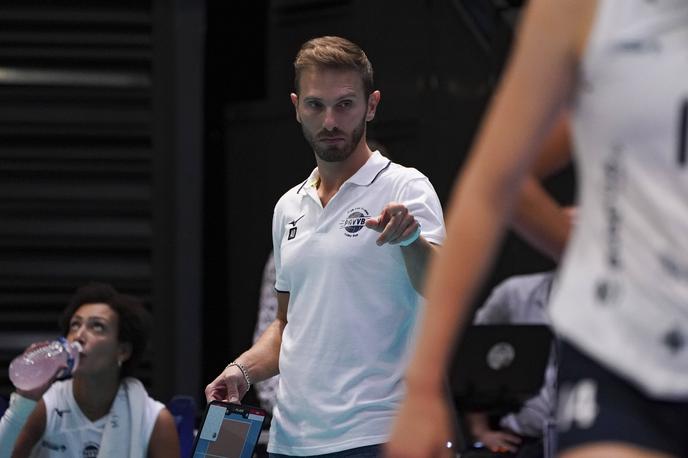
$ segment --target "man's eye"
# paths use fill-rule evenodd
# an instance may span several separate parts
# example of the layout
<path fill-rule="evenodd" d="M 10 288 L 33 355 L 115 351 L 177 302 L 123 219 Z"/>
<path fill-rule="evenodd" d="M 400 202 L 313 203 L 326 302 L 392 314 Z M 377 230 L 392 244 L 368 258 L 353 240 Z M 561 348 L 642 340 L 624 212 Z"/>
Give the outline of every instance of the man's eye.
<path fill-rule="evenodd" d="M 101 323 L 93 323 L 92 326 L 93 329 L 99 331 L 101 331 L 105 329 L 105 326 Z"/>
<path fill-rule="evenodd" d="M 319 102 L 315 101 L 309 101 L 305 104 L 310 108 L 313 109 L 317 109 L 321 107 L 321 105 Z"/>
<path fill-rule="evenodd" d="M 343 108 L 350 108 L 352 105 L 352 101 L 348 100 L 346 100 L 339 103 L 339 106 Z"/>
<path fill-rule="evenodd" d="M 79 328 L 80 324 L 79 322 L 71 322 L 69 326 L 71 330 L 74 330 Z"/>

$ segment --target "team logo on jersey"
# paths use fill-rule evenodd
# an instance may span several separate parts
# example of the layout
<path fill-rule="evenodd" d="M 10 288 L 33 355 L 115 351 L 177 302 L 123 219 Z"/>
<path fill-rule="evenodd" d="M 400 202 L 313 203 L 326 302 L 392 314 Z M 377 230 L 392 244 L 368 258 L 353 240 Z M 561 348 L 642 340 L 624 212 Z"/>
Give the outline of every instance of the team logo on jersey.
<path fill-rule="evenodd" d="M 594 292 L 595 297 L 598 303 L 605 304 L 614 304 L 619 302 L 622 291 L 622 288 L 619 281 L 611 278 L 602 278 L 597 281 L 595 285 Z"/>
<path fill-rule="evenodd" d="M 118 428 L 119 426 L 119 419 L 118 415 L 113 413 L 111 416 L 110 421 L 112 427 L 114 428 Z"/>
<path fill-rule="evenodd" d="M 612 48 L 619 53 L 640 53 L 644 54 L 651 53 L 659 53 L 662 49 L 661 44 L 658 40 L 644 39 L 639 39 L 637 40 L 629 40 L 620 42 Z"/>
<path fill-rule="evenodd" d="M 60 452 L 64 452 L 68 449 L 65 445 L 61 444 L 57 444 L 50 442 L 46 440 L 44 440 L 40 443 L 42 447 L 47 448 L 53 451 Z"/>
<path fill-rule="evenodd" d="M 87 442 L 82 452 L 82 458 L 97 458 L 99 449 L 99 445 L 93 442 Z"/>
<path fill-rule="evenodd" d="M 675 354 L 682 350 L 686 344 L 684 335 L 680 329 L 672 329 L 665 335 L 663 340 L 664 344 L 668 347 L 671 352 Z"/>
<path fill-rule="evenodd" d="M 70 411 L 72 410 L 68 409 L 61 410 L 57 408 L 54 409 L 54 410 L 57 415 L 61 418 L 62 418 L 63 414 L 68 413 L 72 412 Z"/>
<path fill-rule="evenodd" d="M 665 273 L 675 279 L 683 281 L 688 281 L 688 264 L 680 262 L 678 258 L 666 253 L 658 253 L 658 259 Z"/>
<path fill-rule="evenodd" d="M 366 220 L 370 218 L 369 212 L 365 209 L 361 207 L 356 207 L 346 212 L 347 216 L 340 222 L 340 226 L 344 231 L 344 235 L 348 237 L 357 237 L 359 232 L 365 225 Z"/>
<path fill-rule="evenodd" d="M 293 226 L 289 228 L 288 236 L 288 240 L 292 240 L 296 237 L 297 229 L 298 229 L 296 225 L 305 215 L 306 214 L 304 214 L 299 217 L 295 219 L 288 223 L 288 224 Z"/>

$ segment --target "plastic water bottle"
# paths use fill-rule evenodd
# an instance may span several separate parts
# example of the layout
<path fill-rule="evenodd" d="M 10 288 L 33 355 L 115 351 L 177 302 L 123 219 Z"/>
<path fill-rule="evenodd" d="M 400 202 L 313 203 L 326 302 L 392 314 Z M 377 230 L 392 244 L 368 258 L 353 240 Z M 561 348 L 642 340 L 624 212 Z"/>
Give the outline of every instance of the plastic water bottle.
<path fill-rule="evenodd" d="M 59 368 L 64 367 L 57 378 L 64 378 L 70 376 L 77 367 L 79 360 L 79 354 L 82 349 L 81 343 L 68 341 L 62 337 L 57 340 L 36 345 L 14 359 L 9 366 L 9 377 L 16 388 L 27 391 L 35 389 L 45 384 L 55 376 Z"/>

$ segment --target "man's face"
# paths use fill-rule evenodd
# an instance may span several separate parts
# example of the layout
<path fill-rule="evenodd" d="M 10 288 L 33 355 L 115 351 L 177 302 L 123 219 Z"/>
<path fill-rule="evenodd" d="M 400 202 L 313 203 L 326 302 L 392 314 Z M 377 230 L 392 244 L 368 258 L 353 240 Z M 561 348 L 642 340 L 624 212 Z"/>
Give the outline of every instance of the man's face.
<path fill-rule="evenodd" d="M 366 129 L 366 122 L 373 118 L 379 98 L 379 92 L 375 91 L 369 98 L 365 96 L 361 76 L 353 70 L 309 69 L 301 74 L 299 85 L 299 95 L 291 94 L 296 111 L 297 120 L 301 123 L 304 135 L 320 160 L 328 162 L 338 162 L 346 160 L 358 148 Z"/>

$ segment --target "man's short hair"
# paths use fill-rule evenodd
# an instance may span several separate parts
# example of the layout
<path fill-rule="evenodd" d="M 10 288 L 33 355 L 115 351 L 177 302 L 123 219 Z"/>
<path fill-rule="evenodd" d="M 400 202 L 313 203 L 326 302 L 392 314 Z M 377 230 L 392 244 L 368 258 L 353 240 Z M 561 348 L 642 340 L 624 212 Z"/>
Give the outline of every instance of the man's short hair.
<path fill-rule="evenodd" d="M 373 91 L 373 68 L 366 55 L 360 47 L 347 39 L 335 36 L 325 36 L 312 39 L 303 44 L 294 61 L 295 77 L 295 92 L 299 93 L 299 83 L 302 72 L 307 69 L 326 69 L 353 70 L 359 73 L 362 79 L 364 91 L 366 96 L 370 95 Z"/>

